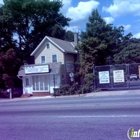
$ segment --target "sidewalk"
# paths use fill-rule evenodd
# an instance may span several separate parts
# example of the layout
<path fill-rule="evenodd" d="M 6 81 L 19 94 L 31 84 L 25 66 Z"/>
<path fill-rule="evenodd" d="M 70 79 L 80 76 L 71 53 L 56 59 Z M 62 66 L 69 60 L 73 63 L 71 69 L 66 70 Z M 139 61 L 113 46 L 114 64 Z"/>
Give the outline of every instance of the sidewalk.
<path fill-rule="evenodd" d="M 0 102 L 8 102 L 17 101 L 21 101 L 34 100 L 46 99 L 55 98 L 52 96 L 30 96 L 32 97 L 28 97 L 20 98 L 22 97 L 9 99 L 7 98 L 0 98 Z"/>
<path fill-rule="evenodd" d="M 110 91 L 102 91 L 91 93 L 93 96 L 114 96 L 119 95 L 117 96 L 122 95 L 127 95 L 125 94 L 130 95 L 138 95 L 139 94 L 140 96 L 140 89 L 135 89 L 137 90 L 124 90 Z M 88 97 L 90 93 L 86 95 L 88 96 L 86 97 Z"/>
<path fill-rule="evenodd" d="M 20 101 L 35 100 L 47 99 L 58 98 L 66 98 L 81 97 L 94 97 L 94 96 L 96 97 L 107 96 L 126 95 L 126 94 L 129 95 L 140 95 L 140 89 L 136 89 L 138 90 L 129 90 L 113 91 L 103 91 L 95 92 L 84 94 L 77 95 L 61 96 L 56 96 L 56 97 L 49 95 L 51 96 L 37 96 L 39 97 L 35 96 L 28 97 L 22 98 L 18 98 L 8 99 L 0 98 L 0 102 L 7 102 L 16 101 Z"/>

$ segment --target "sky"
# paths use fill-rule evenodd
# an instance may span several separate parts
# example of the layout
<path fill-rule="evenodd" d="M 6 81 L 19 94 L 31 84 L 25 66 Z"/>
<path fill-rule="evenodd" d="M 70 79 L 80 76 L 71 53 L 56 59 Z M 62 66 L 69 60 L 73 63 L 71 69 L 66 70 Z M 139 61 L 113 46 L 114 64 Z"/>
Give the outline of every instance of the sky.
<path fill-rule="evenodd" d="M 72 19 L 69 24 L 69 27 L 67 27 L 67 30 L 71 30 L 74 32 L 78 32 L 86 29 L 86 24 L 88 21 L 89 16 L 90 16 L 93 9 L 97 9 L 102 18 L 109 24 L 111 23 L 112 24 L 116 27 L 123 26 L 125 31 L 125 34 L 130 33 L 132 33 L 134 37 L 139 38 L 140 38 L 140 0 L 62 0 L 63 4 L 61 11 L 65 16 L 70 18 Z M 0 3 L 3 3 L 3 0 L 0 0 Z"/>

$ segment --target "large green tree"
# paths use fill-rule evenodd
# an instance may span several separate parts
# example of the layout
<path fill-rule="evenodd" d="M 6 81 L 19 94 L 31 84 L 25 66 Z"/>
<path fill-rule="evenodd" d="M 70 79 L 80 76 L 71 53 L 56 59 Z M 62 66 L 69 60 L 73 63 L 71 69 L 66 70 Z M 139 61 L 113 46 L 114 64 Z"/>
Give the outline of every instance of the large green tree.
<path fill-rule="evenodd" d="M 84 76 L 89 73 L 92 73 L 93 69 L 92 71 L 93 65 L 97 65 L 105 63 L 104 61 L 105 61 L 104 57 L 106 56 L 106 50 L 107 46 L 104 44 L 100 42 L 102 41 L 97 38 L 90 37 L 90 38 L 82 40 L 82 41 L 77 47 L 78 50 L 80 55 L 80 71 L 79 69 L 80 74 Z"/>
<path fill-rule="evenodd" d="M 4 0 L 4 5 L 0 6 L 0 51 L 1 55 L 0 62 L 1 67 L 0 72 L 4 77 L 2 78 L 6 81 L 5 82 L 8 87 L 13 85 L 14 84 L 13 79 L 13 77 L 17 75 L 17 72 L 19 68 L 19 65 L 23 64 L 23 61 L 28 59 L 27 58 L 31 55 L 30 54 L 34 49 L 46 35 L 58 38 L 64 39 L 65 37 L 65 31 L 64 27 L 67 26 L 70 19 L 64 16 L 60 11 L 61 7 L 63 6 L 61 0 L 8 0 Z M 17 60 L 20 60 L 18 64 L 17 66 Z M 2 77 L 3 76 L 0 76 L 0 82 Z"/>
<path fill-rule="evenodd" d="M 1 73 L 3 73 L 1 78 L 4 80 L 5 84 L 6 87 L 9 88 L 13 88 L 15 86 L 13 80 L 16 79 L 17 72 L 20 65 L 20 59 L 17 58 L 17 54 L 14 49 L 10 48 L 12 49 L 7 50 L 7 52 L 5 53 L 1 52 L 0 55 L 0 67 L 3 72 Z"/>
<path fill-rule="evenodd" d="M 102 65 L 105 64 L 112 64 L 113 62 L 113 58 L 114 54 L 118 52 L 119 47 L 118 45 L 122 40 L 122 39 L 124 32 L 124 28 L 121 26 L 117 28 L 118 27 L 115 27 L 111 24 L 106 24 L 106 23 L 102 17 L 100 15 L 97 10 L 93 10 L 90 17 L 89 16 L 89 21 L 86 25 L 86 31 L 81 33 L 81 39 L 86 39 L 92 37 L 99 39 L 101 43 L 107 45 L 106 52 L 106 57 L 103 58 L 105 63 L 102 63 Z"/>
<path fill-rule="evenodd" d="M 35 0 L 4 0 L 4 4 L 1 8 L 1 13 L 0 18 L 2 26 L 4 26 L 5 21 L 6 22 L 8 27 L 7 29 L 11 31 L 9 32 L 13 35 L 20 52 L 21 52 L 21 57 L 23 57 L 23 59 L 27 58 L 31 52 L 46 35 L 51 36 L 53 36 L 59 38 L 64 38 L 64 31 L 63 27 L 67 26 L 70 19 L 65 17 L 60 13 L 60 9 L 62 6 L 62 2 L 59 0 L 52 0 L 54 1 L 46 0 L 37 1 Z"/>
<path fill-rule="evenodd" d="M 74 33 L 73 32 L 68 30 L 68 31 L 65 32 L 65 37 L 63 38 L 67 41 L 73 42 L 74 40 Z"/>
<path fill-rule="evenodd" d="M 116 64 L 129 63 L 140 63 L 140 39 L 132 38 L 131 39 L 131 35 L 130 35 L 126 37 L 125 37 L 123 41 L 123 42 L 120 43 L 120 51 L 114 55 L 114 61 Z"/>
<path fill-rule="evenodd" d="M 87 24 L 86 25 L 86 31 L 81 33 L 81 44 L 77 46 L 77 49 L 80 53 L 80 73 L 84 76 L 89 73 L 92 73 L 93 65 L 98 65 L 113 64 L 115 63 L 114 59 L 114 55 L 119 52 L 121 48 L 120 48 L 119 44 L 123 42 L 124 34 L 124 28 L 121 26 L 117 28 L 118 27 L 115 27 L 111 24 L 106 24 L 106 23 L 102 17 L 99 14 L 97 10 L 93 10 L 91 14 L 91 16 L 89 16 L 89 20 Z"/>
<path fill-rule="evenodd" d="M 9 48 L 14 48 L 15 47 L 15 43 L 13 39 L 13 33 L 10 27 L 11 23 L 9 23 L 5 20 L 4 19 L 3 15 L 2 17 L 3 13 L 3 9 L 1 6 L 0 11 L 0 51 L 6 52 Z"/>

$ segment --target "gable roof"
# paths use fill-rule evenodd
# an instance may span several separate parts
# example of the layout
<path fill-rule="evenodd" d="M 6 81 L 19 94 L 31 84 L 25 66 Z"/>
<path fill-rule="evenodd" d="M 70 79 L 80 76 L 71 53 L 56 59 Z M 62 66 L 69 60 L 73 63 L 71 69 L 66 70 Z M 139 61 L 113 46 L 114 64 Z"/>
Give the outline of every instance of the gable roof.
<path fill-rule="evenodd" d="M 36 48 L 31 54 L 31 56 L 33 56 L 41 46 L 44 42 L 44 41 L 48 40 L 49 41 L 54 45 L 61 51 L 64 53 L 71 53 L 75 54 L 78 52 L 75 50 L 75 46 L 74 43 L 70 42 L 55 38 L 47 36 L 44 37 L 44 38 Z"/>

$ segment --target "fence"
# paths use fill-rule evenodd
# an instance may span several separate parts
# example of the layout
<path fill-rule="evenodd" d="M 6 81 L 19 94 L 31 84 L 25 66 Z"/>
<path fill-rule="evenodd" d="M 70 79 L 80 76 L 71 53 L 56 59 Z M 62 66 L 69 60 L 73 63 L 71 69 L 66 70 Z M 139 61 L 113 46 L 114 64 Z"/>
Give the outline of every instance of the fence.
<path fill-rule="evenodd" d="M 111 65 L 99 66 L 95 66 L 93 69 L 93 71 L 95 75 L 94 84 L 94 88 L 103 89 L 131 89 L 140 88 L 140 63 L 137 63 L 133 64 L 121 64 Z"/>

